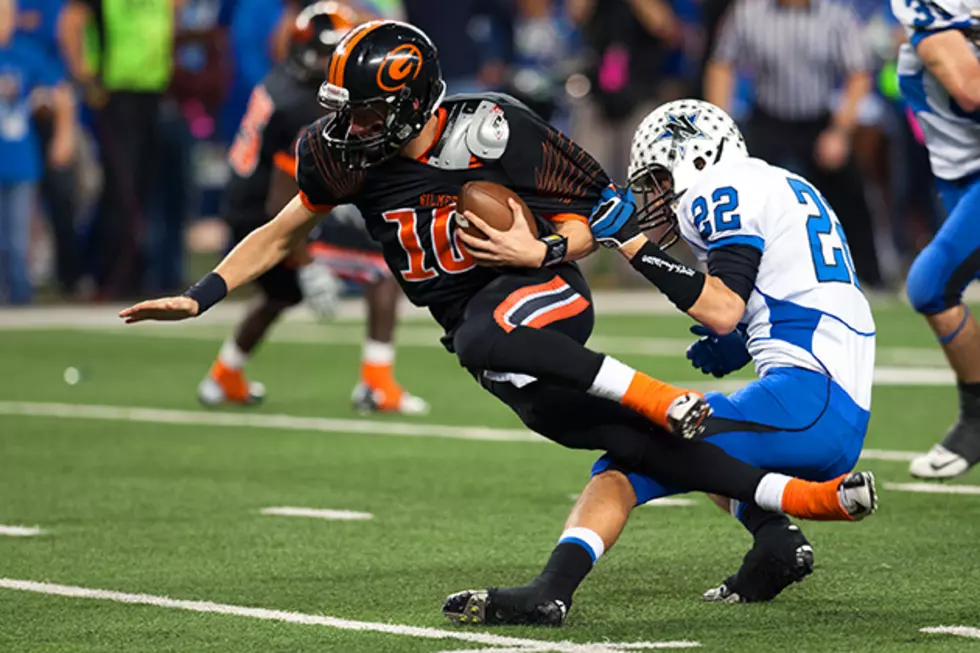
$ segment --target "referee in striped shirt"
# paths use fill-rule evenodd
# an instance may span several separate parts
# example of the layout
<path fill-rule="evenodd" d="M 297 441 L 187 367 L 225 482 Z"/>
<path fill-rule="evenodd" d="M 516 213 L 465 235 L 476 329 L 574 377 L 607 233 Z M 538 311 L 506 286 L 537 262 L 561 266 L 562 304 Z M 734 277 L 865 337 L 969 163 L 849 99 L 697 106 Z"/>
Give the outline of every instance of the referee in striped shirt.
<path fill-rule="evenodd" d="M 872 287 L 882 284 L 875 248 L 871 218 L 860 174 L 851 157 L 851 136 L 857 124 L 858 107 L 871 88 L 871 54 L 863 39 L 860 22 L 850 5 L 834 0 L 736 0 L 729 10 L 705 74 L 705 99 L 729 111 L 732 104 L 736 68 L 750 72 L 755 85 L 754 105 L 745 132 L 750 154 L 804 175 L 824 193 L 842 220 L 859 277 Z M 843 89 L 841 101 L 832 113 L 829 104 L 837 89 Z"/>

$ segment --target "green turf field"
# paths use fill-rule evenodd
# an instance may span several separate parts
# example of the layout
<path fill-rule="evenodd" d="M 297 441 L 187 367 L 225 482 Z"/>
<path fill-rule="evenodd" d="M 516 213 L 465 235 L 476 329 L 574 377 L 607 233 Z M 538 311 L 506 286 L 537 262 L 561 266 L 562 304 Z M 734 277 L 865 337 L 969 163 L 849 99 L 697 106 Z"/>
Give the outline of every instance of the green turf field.
<path fill-rule="evenodd" d="M 446 594 L 463 588 L 521 583 L 538 573 L 595 456 L 531 440 L 507 411 L 477 387 L 436 344 L 437 331 L 426 322 L 403 326 L 397 373 L 405 385 L 434 406 L 428 417 L 365 420 L 351 413 L 347 398 L 356 376 L 361 325 L 283 325 L 250 367 L 250 376 L 267 384 L 269 400 L 253 413 L 203 411 L 193 394 L 227 329 L 205 322 L 198 324 L 79 330 L 0 330 L 0 525 L 39 527 L 41 535 L 0 539 L 0 651 L 325 651 L 349 653 L 465 651 L 604 653 L 645 650 L 639 643 L 698 642 L 704 651 L 976 651 L 978 640 L 919 631 L 940 625 L 980 628 L 980 595 L 975 578 L 980 518 L 980 494 L 920 494 L 887 489 L 887 483 L 910 483 L 904 460 L 864 460 L 861 465 L 876 472 L 881 490 L 881 512 L 862 524 L 809 524 L 805 528 L 816 551 L 817 573 L 769 605 L 723 606 L 700 604 L 700 593 L 734 571 L 750 539 L 738 525 L 699 495 L 686 507 L 643 506 L 620 541 L 583 585 L 565 630 L 517 628 L 459 630 L 444 622 L 439 609 Z M 943 382 L 942 359 L 922 321 L 903 307 L 879 310 L 879 364 L 891 380 L 876 388 L 868 449 L 900 453 L 926 449 L 940 436 L 955 414 L 955 392 Z M 645 371 L 672 381 L 704 381 L 683 359 L 687 320 L 662 316 L 601 317 L 596 344 Z M 342 521 L 263 515 L 261 509 L 282 506 L 367 512 L 374 519 Z M 68 386 L 61 377 L 69 365 L 82 370 L 82 382 Z M 225 606 L 290 612 L 222 614 Z M 980 471 L 955 482 L 980 486 Z M 94 595 L 59 585 L 120 593 Z M 165 603 L 161 598 L 219 604 Z"/>

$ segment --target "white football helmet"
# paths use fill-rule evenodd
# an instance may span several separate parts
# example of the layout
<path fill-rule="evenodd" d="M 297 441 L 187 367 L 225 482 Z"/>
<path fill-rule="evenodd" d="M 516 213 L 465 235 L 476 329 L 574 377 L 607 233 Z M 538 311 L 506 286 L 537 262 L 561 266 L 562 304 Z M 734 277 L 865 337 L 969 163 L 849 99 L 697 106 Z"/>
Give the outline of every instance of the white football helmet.
<path fill-rule="evenodd" d="M 699 173 L 723 160 L 748 157 L 748 152 L 742 135 L 732 118 L 720 108 L 710 103 L 694 99 L 684 99 L 665 104 L 647 115 L 635 132 L 632 140 L 627 184 L 638 196 L 638 217 L 644 229 L 668 226 L 659 240 L 661 247 L 668 247 L 677 241 L 675 206 L 678 199 L 694 182 Z"/>

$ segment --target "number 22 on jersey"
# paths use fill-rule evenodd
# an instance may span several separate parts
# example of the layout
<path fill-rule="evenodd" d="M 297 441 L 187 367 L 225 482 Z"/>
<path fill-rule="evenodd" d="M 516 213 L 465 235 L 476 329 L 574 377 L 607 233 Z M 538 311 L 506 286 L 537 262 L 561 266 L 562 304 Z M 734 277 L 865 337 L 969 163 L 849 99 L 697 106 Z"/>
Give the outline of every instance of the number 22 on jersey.
<path fill-rule="evenodd" d="M 425 249 L 419 233 L 419 218 L 417 209 L 399 209 L 384 213 L 382 217 L 388 222 L 398 224 L 398 240 L 407 257 L 408 267 L 399 271 L 405 281 L 419 282 L 435 278 L 439 273 Z M 475 262 L 468 252 L 457 243 L 451 218 L 454 212 L 454 206 L 446 206 L 432 210 L 429 239 L 430 247 L 435 259 L 434 263 L 443 272 L 450 274 L 459 274 L 475 267 Z"/>
<path fill-rule="evenodd" d="M 813 263 L 817 281 L 821 283 L 833 282 L 854 284 L 860 288 L 843 229 L 836 216 L 819 193 L 809 183 L 797 178 L 788 178 L 787 180 L 800 205 L 815 208 L 817 212 L 808 215 L 806 226 Z M 831 244 L 831 261 L 824 255 L 824 242 Z"/>

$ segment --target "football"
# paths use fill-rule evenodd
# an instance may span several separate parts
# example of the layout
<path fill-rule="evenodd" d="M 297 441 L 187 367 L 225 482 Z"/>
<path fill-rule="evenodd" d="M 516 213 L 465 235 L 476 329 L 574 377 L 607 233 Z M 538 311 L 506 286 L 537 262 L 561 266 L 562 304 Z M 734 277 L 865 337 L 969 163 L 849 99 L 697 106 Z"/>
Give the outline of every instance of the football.
<path fill-rule="evenodd" d="M 493 228 L 503 231 L 510 229 L 513 221 L 513 216 L 507 202 L 508 198 L 514 198 L 522 207 L 532 233 L 536 238 L 538 234 L 537 225 L 532 213 L 525 202 L 513 191 L 499 184 L 483 181 L 472 181 L 463 185 L 457 201 L 455 219 L 459 228 L 475 237 L 486 239 L 485 235 L 463 215 L 463 211 L 471 211 Z"/>

